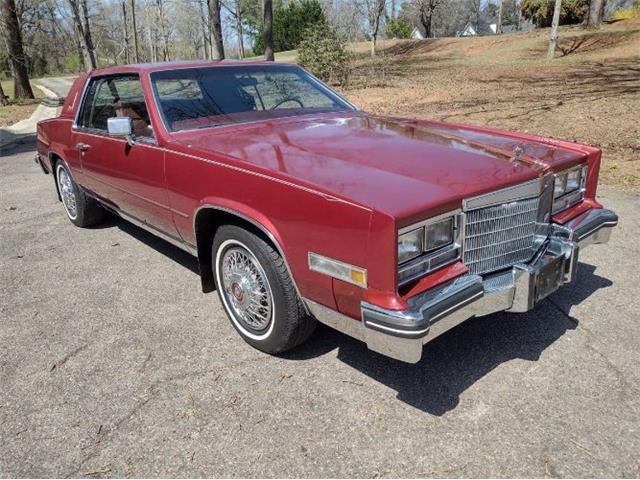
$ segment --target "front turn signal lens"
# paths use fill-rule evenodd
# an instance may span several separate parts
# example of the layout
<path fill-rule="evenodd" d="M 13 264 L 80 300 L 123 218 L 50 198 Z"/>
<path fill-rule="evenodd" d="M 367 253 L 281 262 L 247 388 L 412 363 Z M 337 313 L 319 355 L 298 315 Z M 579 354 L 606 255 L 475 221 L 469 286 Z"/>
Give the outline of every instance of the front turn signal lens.
<path fill-rule="evenodd" d="M 311 252 L 309 252 L 308 259 L 309 269 L 352 284 L 365 288 L 367 287 L 367 270 L 362 268 Z"/>

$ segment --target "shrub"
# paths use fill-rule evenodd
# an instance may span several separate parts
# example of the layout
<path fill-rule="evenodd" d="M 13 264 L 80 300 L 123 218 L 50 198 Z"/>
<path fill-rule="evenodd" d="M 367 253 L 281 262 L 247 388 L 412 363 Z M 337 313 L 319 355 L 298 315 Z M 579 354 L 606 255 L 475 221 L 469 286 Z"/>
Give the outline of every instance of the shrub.
<path fill-rule="evenodd" d="M 318 24 L 306 30 L 304 38 L 300 44 L 298 51 L 298 63 L 309 70 L 320 79 L 326 82 L 335 84 L 344 85 L 348 83 L 350 72 L 350 64 L 351 56 L 345 47 L 345 44 L 340 40 L 332 29 L 324 24 Z"/>
<path fill-rule="evenodd" d="M 386 36 L 389 38 L 406 39 L 410 38 L 413 30 L 412 24 L 408 19 L 403 17 L 400 17 L 389 20 L 386 30 Z"/>
<path fill-rule="evenodd" d="M 554 7 L 554 0 L 523 0 L 521 6 L 521 11 L 524 18 L 533 22 L 539 27 L 547 27 L 551 25 Z M 582 22 L 589 9 L 589 0 L 563 0 L 562 3 L 560 21 L 561 24 L 574 24 Z"/>
<path fill-rule="evenodd" d="M 275 52 L 286 51 L 296 49 L 304 38 L 304 35 L 307 29 L 317 24 L 323 24 L 327 22 L 319 0 L 304 0 L 285 2 L 281 0 L 275 0 L 273 6 L 273 39 Z M 255 54 L 260 55 L 264 54 L 264 35 L 263 26 L 260 22 L 256 27 L 253 37 L 253 49 Z"/>

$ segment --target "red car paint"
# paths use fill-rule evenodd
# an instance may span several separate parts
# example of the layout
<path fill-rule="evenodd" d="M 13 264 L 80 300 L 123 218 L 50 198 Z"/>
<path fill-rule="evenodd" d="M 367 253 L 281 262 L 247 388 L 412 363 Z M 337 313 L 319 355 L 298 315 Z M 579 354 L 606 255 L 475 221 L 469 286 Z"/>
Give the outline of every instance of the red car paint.
<path fill-rule="evenodd" d="M 153 97 L 149 75 L 154 71 L 195 67 L 252 64 L 253 62 L 189 62 L 112 67 L 79 76 L 69 92 L 59 117 L 38 123 L 38 151 L 50 172 L 53 155 L 65 160 L 76 182 L 112 205 L 194 248 L 197 243 L 194 225 L 200 207 L 209 206 L 235 212 L 261 225 L 275 239 L 285 256 L 301 295 L 359 320 L 361 299 L 391 309 L 405 309 L 407 298 L 467 271 L 462 261 L 449 265 L 399 290 L 397 284 L 396 241 L 399 228 L 460 207 L 463 198 L 527 181 L 550 170 L 558 171 L 585 161 L 590 164 L 585 201 L 553 217 L 555 222 L 564 223 L 590 208 L 601 208 L 595 198 L 601 151 L 592 147 L 535 136 L 464 125 L 376 116 L 357 111 L 299 116 L 171 133 L 166 130 Z M 129 148 L 125 139 L 81 131 L 73 125 L 88 78 L 123 73 L 139 74 L 157 143 L 140 142 Z M 364 289 L 309 270 L 307 252 L 311 251 L 368 269 L 368 288 Z M 80 142 L 91 146 L 84 154 L 75 146 Z M 519 161 L 512 161 L 516 147 L 523 149 Z"/>

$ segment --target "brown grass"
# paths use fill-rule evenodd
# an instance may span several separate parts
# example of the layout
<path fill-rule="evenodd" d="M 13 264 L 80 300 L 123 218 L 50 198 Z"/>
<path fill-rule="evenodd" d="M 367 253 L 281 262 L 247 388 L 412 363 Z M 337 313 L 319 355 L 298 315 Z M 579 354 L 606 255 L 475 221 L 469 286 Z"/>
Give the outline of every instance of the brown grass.
<path fill-rule="evenodd" d="M 371 60 L 366 53 L 365 44 L 353 47 L 356 58 L 352 84 L 343 92 L 364 110 L 380 113 L 445 120 L 516 130 L 591 144 L 603 149 L 602 183 L 640 191 L 640 41 L 640 20 L 629 20 L 605 25 L 598 32 L 575 27 L 562 29 L 557 58 L 552 62 L 545 61 L 548 29 L 494 37 L 396 41 L 383 45 L 377 60 Z"/>
<path fill-rule="evenodd" d="M 10 104 L 6 106 L 0 105 L 0 127 L 6 127 L 26 118 L 30 117 L 40 103 L 44 96 L 41 90 L 39 89 L 32 83 L 32 88 L 36 99 L 27 99 L 17 100 L 13 99 L 14 88 L 13 87 L 13 80 L 2 80 L 1 82 L 5 94 L 10 97 Z"/>

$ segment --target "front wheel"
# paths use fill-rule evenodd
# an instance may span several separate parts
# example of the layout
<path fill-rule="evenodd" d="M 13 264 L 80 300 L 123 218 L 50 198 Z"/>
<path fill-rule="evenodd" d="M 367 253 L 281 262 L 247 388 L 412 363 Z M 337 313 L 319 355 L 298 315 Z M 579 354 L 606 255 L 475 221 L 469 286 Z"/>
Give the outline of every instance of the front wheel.
<path fill-rule="evenodd" d="M 246 342 L 262 351 L 273 354 L 280 353 L 291 349 L 303 342 L 310 336 L 315 327 L 315 320 L 307 314 L 296 291 L 283 259 L 275 249 L 261 238 L 238 226 L 226 225 L 219 228 L 215 236 L 212 248 L 212 256 L 218 294 L 233 326 Z"/>

